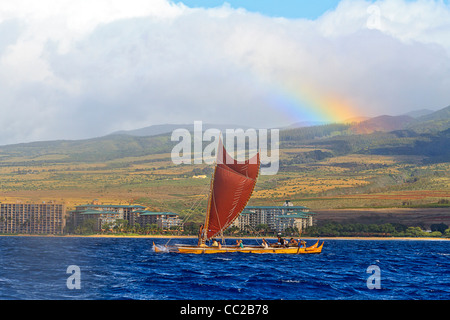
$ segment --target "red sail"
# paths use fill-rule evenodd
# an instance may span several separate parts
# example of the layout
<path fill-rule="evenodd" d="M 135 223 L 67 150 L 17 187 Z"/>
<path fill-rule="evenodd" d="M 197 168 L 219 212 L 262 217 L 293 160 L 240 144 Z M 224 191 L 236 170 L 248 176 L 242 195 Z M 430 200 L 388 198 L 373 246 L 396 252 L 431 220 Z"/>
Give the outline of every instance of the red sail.
<path fill-rule="evenodd" d="M 246 206 L 253 191 L 259 171 L 260 160 L 259 153 L 252 158 L 244 162 L 238 162 L 228 154 L 221 141 L 219 141 L 217 163 L 213 179 L 210 197 L 208 205 L 208 216 L 205 223 L 206 237 L 208 240 L 219 234 L 232 224 Z"/>

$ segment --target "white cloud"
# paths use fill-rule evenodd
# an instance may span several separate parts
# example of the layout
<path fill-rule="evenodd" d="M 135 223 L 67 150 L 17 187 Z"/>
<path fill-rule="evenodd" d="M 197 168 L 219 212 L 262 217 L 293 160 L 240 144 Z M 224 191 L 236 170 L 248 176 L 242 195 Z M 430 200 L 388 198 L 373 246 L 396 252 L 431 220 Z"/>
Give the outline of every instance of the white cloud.
<path fill-rule="evenodd" d="M 3 115 L 0 119 L 0 144 L 44 139 L 81 138 L 105 134 L 112 131 L 162 123 L 191 123 L 195 121 L 246 124 L 256 126 L 274 126 L 302 120 L 276 108 L 269 96 L 278 93 L 276 88 L 285 88 L 289 91 L 309 90 L 319 96 L 331 95 L 345 101 L 360 114 L 377 115 L 381 113 L 398 114 L 414 109 L 443 107 L 450 102 L 450 8 L 438 1 L 406 2 L 402 0 L 368 1 L 342 1 L 336 9 L 313 21 L 272 18 L 225 6 L 213 9 L 190 9 L 181 4 L 158 0 L 75 1 L 71 0 L 5 0 L 0 8 L 0 107 Z"/>

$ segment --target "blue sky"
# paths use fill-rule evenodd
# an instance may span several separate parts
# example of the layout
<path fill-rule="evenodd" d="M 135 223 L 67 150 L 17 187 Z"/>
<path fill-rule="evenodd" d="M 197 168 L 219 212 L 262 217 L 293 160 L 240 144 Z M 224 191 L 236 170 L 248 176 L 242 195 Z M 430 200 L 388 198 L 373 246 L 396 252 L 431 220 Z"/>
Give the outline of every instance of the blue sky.
<path fill-rule="evenodd" d="M 400 115 L 414 110 L 426 109 L 437 110 L 450 104 L 450 9 L 449 0 L 191 0 L 114 0 L 102 1 L 80 0 L 1 0 L 0 19 L 0 145 L 41 140 L 90 138 L 121 130 L 135 129 L 158 124 L 190 124 L 201 119 L 204 123 L 245 125 L 255 128 L 282 127 L 296 122 L 328 120 L 330 114 L 346 119 L 349 112 L 354 116 Z M 216 10 L 191 10 L 195 7 Z"/>
<path fill-rule="evenodd" d="M 295 19 L 298 18 L 304 18 L 314 20 L 326 12 L 335 9 L 341 0 L 320 0 L 316 1 L 310 0 L 226 0 L 174 0 L 175 3 L 180 2 L 191 8 L 198 7 L 210 8 L 222 6 L 224 3 L 228 3 L 232 8 L 243 8 L 251 12 L 257 12 L 270 17 L 282 17 Z M 450 4 L 450 0 L 436 0 L 436 2 L 442 2 L 448 5 Z M 417 0 L 407 0 L 407 2 L 417 2 Z"/>
<path fill-rule="evenodd" d="M 340 0 L 322 0 L 318 1 L 306 0 L 284 0 L 280 1 L 270 0 L 229 0 L 225 1 L 221 0 L 182 0 L 181 2 L 190 7 L 204 7 L 208 8 L 221 6 L 226 2 L 233 8 L 244 8 L 248 11 L 254 12 L 258 12 L 264 15 L 274 17 L 299 18 L 315 19 L 327 11 L 336 8 Z"/>

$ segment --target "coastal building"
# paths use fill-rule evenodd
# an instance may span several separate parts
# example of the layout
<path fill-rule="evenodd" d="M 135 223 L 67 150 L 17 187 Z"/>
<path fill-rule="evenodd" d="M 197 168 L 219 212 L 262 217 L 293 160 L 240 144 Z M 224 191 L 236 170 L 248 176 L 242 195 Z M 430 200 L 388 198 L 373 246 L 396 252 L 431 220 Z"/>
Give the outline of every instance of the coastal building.
<path fill-rule="evenodd" d="M 148 225 L 157 225 L 159 229 L 166 230 L 170 230 L 174 228 L 182 227 L 182 222 L 178 215 L 174 213 L 170 212 L 154 212 L 143 210 L 139 214 L 137 221 L 142 228 Z"/>
<path fill-rule="evenodd" d="M 74 208 L 76 209 L 72 213 L 76 215 L 81 214 L 87 218 L 93 218 L 88 214 L 84 211 L 89 211 L 94 215 L 95 211 L 100 212 L 99 219 L 111 219 L 115 216 L 115 219 L 122 219 L 127 220 L 129 225 L 133 226 L 136 221 L 137 212 L 146 208 L 140 205 L 126 205 L 98 204 L 95 200 L 90 204 L 81 205 Z M 84 218 L 80 219 L 83 220 Z"/>
<path fill-rule="evenodd" d="M 86 221 L 94 221 L 94 230 L 99 231 L 105 229 L 112 229 L 117 224 L 119 220 L 124 220 L 123 217 L 124 217 L 123 212 L 104 210 L 85 209 L 80 211 L 76 211 L 71 213 L 73 221 L 74 228 L 81 225 Z"/>
<path fill-rule="evenodd" d="M 288 228 L 292 228 L 297 230 L 301 232 L 308 227 L 313 226 L 313 216 L 309 213 L 301 212 L 290 212 L 288 211 L 285 215 L 281 215 L 277 217 L 276 222 L 276 226 L 275 230 L 278 232 L 283 232 Z"/>
<path fill-rule="evenodd" d="M 0 233 L 37 234 L 62 234 L 65 226 L 65 215 L 66 211 L 64 204 L 46 203 L 41 203 L 37 204 L 29 203 L 17 203 L 13 204 L 9 203 L 0 203 Z"/>
<path fill-rule="evenodd" d="M 311 212 L 308 207 L 300 206 L 294 206 L 292 202 L 288 200 L 281 206 L 247 206 L 243 211 L 239 217 L 235 220 L 234 225 L 243 230 L 249 229 L 254 231 L 258 225 L 267 225 L 272 230 L 279 232 L 283 232 L 288 228 L 293 228 L 301 231 L 308 227 L 313 226 L 315 213 Z"/>
<path fill-rule="evenodd" d="M 71 223 L 74 230 L 88 220 L 94 221 L 94 231 L 100 231 L 106 228 L 114 228 L 122 220 L 127 221 L 128 226 L 134 227 L 137 223 L 142 227 L 149 225 L 157 225 L 159 229 L 168 230 L 174 227 L 178 227 L 183 224 L 179 218 L 178 214 L 169 212 L 153 212 L 145 210 L 146 207 L 139 205 L 123 205 L 99 204 L 95 202 L 91 204 L 76 206 L 74 211 L 71 212 Z"/>

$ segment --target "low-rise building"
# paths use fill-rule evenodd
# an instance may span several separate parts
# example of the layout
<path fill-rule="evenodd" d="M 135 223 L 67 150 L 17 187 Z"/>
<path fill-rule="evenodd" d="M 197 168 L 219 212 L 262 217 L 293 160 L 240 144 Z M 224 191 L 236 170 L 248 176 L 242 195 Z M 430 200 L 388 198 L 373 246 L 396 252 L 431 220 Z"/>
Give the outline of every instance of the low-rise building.
<path fill-rule="evenodd" d="M 108 205 L 93 203 L 77 206 L 71 213 L 71 220 L 74 230 L 79 226 L 80 226 L 87 220 L 95 221 L 94 231 L 100 231 L 106 228 L 113 228 L 118 224 L 119 220 L 126 220 L 129 226 L 134 227 L 137 223 L 142 227 L 155 224 L 161 229 L 165 230 L 169 230 L 173 227 L 179 227 L 183 224 L 179 218 L 178 214 L 169 212 L 154 212 L 145 210 L 146 207 L 139 205 Z"/>
<path fill-rule="evenodd" d="M 178 215 L 174 213 L 170 212 L 154 212 L 142 210 L 139 214 L 137 221 L 141 227 L 145 227 L 147 225 L 157 225 L 159 229 L 166 230 L 170 230 L 175 227 L 182 227 L 182 222 Z"/>
<path fill-rule="evenodd" d="M 99 204 L 95 202 L 91 204 L 87 204 L 74 207 L 76 213 L 81 212 L 88 210 L 94 210 L 103 212 L 104 211 L 115 212 L 121 214 L 121 217 L 117 219 L 123 219 L 127 220 L 130 226 L 133 226 L 136 220 L 137 215 L 137 211 L 145 209 L 145 207 L 140 205 L 125 205 Z"/>
<path fill-rule="evenodd" d="M 94 230 L 97 231 L 114 228 L 119 220 L 123 220 L 123 212 L 103 210 L 86 209 L 80 211 L 72 212 L 72 215 L 74 223 L 74 229 L 78 226 L 83 225 L 84 222 L 89 220 L 94 222 Z"/>
<path fill-rule="evenodd" d="M 313 219 L 312 215 L 308 212 L 309 213 L 301 212 L 287 212 L 287 214 L 278 216 L 276 220 L 277 224 L 275 230 L 278 232 L 282 232 L 289 228 L 295 229 L 301 232 L 308 227 L 313 226 Z"/>
<path fill-rule="evenodd" d="M 234 225 L 243 230 L 249 229 L 254 231 L 258 225 L 267 225 L 272 230 L 279 232 L 283 232 L 288 228 L 295 228 L 301 232 L 301 231 L 310 226 L 313 226 L 314 222 L 313 216 L 316 214 L 312 212 L 307 207 L 301 206 L 295 206 L 288 200 L 281 206 L 247 206 L 243 211 L 239 217 L 235 220 Z"/>

